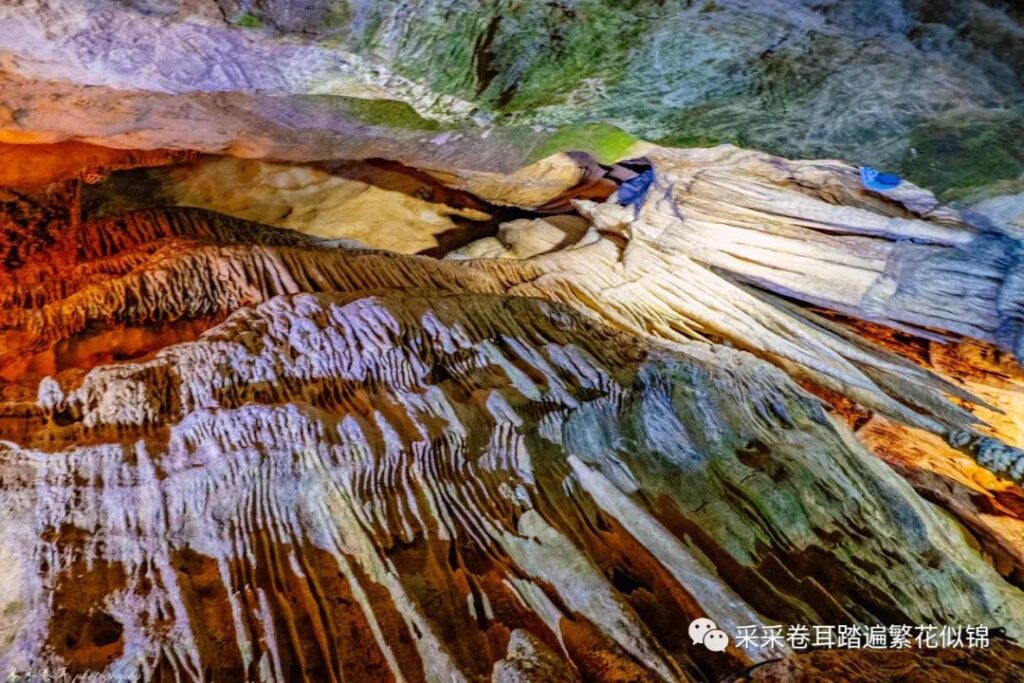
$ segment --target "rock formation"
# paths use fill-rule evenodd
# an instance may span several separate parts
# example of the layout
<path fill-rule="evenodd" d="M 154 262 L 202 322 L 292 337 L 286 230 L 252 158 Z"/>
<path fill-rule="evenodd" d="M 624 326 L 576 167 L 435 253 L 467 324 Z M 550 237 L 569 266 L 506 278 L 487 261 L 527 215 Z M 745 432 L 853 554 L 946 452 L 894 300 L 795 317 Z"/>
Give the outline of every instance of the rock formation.
<path fill-rule="evenodd" d="M 26 142 L 76 138 L 124 148 L 166 147 L 298 160 L 385 157 L 423 168 L 518 168 L 535 151 L 536 160 L 564 146 L 614 157 L 635 136 L 675 147 L 728 141 L 797 158 L 832 156 L 896 168 L 927 187 L 961 196 L 973 195 L 999 180 L 1010 184 L 1003 192 L 1024 192 L 1018 178 L 1023 171 L 1024 16 L 1018 3 L 996 0 L 851 0 L 810 3 L 779 0 L 563 0 L 556 2 L 421 0 L 412 5 L 392 0 L 21 0 L 0 7 L 0 35 L 5 36 L 0 111 L 3 142 Z M 626 133 L 596 122 L 615 122 Z"/>
<path fill-rule="evenodd" d="M 975 136 L 1015 125 L 1021 54 L 995 39 L 1020 32 L 1019 11 L 993 3 L 826 3 L 814 9 L 746 2 L 692 3 L 423 3 L 149 0 L 56 3 L 28 0 L 0 8 L 0 660 L 4 679 L 272 681 L 883 681 L 928 676 L 931 680 L 1020 681 L 1024 670 L 1024 206 L 1003 170 L 936 183 L 946 196 L 987 200 L 951 206 L 911 179 L 888 191 L 865 187 L 859 166 L 836 160 L 797 160 L 727 144 L 684 147 L 701 116 L 719 116 L 704 137 L 736 125 L 769 148 L 858 153 L 889 143 L 871 162 L 901 159 L 922 128 L 948 128 L 952 101 L 974 95 Z M 812 67 L 795 53 L 833 53 L 836 72 L 886 54 L 896 81 L 915 68 L 947 79 L 908 81 L 906 99 L 935 109 L 877 115 L 892 125 L 873 141 L 847 119 L 802 141 L 781 136 L 839 103 L 832 81 L 780 125 L 749 114 L 727 121 L 749 92 L 714 90 L 692 72 L 698 55 L 715 55 L 712 70 L 750 61 L 755 46 L 761 86 L 789 83 Z M 743 639 L 743 632 L 805 625 L 897 633 L 917 626 L 985 633 L 985 637 L 895 648 Z M 692 641 L 686 625 L 710 617 L 730 642 L 720 653 Z M 643 92 L 673 96 L 627 116 L 621 97 Z M 945 43 L 958 59 L 936 66 L 937 41 L 952 24 L 963 30 Z M 619 64 L 616 50 L 642 34 L 646 46 Z M 905 165 L 921 181 L 941 175 L 921 160 Z M 692 28 L 693 55 L 672 37 L 682 24 Z M 580 77 L 554 100 L 555 78 Z M 987 40 L 967 29 L 996 26 Z"/>

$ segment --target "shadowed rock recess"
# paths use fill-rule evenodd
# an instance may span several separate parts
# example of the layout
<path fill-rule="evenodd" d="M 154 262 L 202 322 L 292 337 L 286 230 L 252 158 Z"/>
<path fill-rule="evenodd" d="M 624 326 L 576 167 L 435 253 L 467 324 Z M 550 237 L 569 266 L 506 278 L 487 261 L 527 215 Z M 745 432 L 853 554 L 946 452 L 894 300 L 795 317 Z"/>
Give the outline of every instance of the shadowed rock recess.
<path fill-rule="evenodd" d="M 1013 2 L 718 2 L 243 0 L 24 0 L 0 5 L 0 672 L 4 680 L 569 682 L 576 681 L 1024 681 L 1024 236 L 1024 24 Z M 715 652 L 687 633 L 694 619 L 710 618 L 729 641 Z M 897 186 L 873 188 L 862 173 L 869 164 L 906 175 Z M 822 640 L 815 627 L 857 637 Z"/>

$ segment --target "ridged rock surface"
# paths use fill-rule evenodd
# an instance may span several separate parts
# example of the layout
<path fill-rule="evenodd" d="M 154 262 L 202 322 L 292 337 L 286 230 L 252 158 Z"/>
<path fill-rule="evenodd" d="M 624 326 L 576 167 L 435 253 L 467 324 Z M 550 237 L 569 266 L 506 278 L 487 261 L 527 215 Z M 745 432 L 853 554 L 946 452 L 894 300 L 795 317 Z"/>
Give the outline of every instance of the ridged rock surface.
<path fill-rule="evenodd" d="M 755 650 L 696 655 L 679 625 L 702 613 L 728 625 L 786 622 L 984 623 L 1024 636 L 1024 596 L 999 578 L 948 519 L 929 506 L 779 372 L 742 353 L 696 344 L 663 351 L 552 303 L 487 295 L 383 293 L 282 296 L 237 313 L 193 342 L 166 348 L 147 361 L 95 368 L 74 388 L 44 381 L 36 401 L 6 405 L 33 427 L 2 447 L 4 612 L 8 638 L 3 665 L 14 669 L 64 663 L 71 669 L 197 678 L 462 680 L 490 676 L 512 681 L 519 667 L 548 666 L 570 679 L 687 680 L 746 667 L 773 655 Z"/>
<path fill-rule="evenodd" d="M 3 680 L 573 682 L 682 681 L 1017 682 L 1024 679 L 1024 11 L 1006 0 L 487 0 L 18 0 L 0 3 L 0 676 Z M 810 649 L 744 640 L 742 625 L 987 628 L 987 646 Z M 721 653 L 691 642 L 686 625 L 710 616 L 731 640 Z M 904 176 L 888 191 L 865 180 L 866 165 Z"/>
<path fill-rule="evenodd" d="M 614 204 L 585 204 L 590 229 L 567 244 L 544 238 L 559 221 L 530 220 L 505 227 L 501 239 L 525 259 L 439 261 L 370 250 L 189 208 L 143 211 L 101 221 L 74 222 L 75 197 L 59 190 L 17 193 L 4 205 L 21 223 L 52 227 L 16 233 L 1 289 L 4 670 L 71 670 L 210 680 L 716 680 L 783 655 L 789 675 L 853 676 L 868 680 L 907 665 L 734 647 L 718 655 L 691 647 L 682 624 L 707 614 L 732 633 L 746 623 L 981 623 L 1018 641 L 1024 634 L 1019 489 L 999 480 L 938 439 L 971 428 L 975 418 L 944 395 L 957 378 L 955 363 L 938 364 L 947 380 L 885 350 L 885 339 L 827 321 L 706 267 L 689 195 L 661 234 L 651 234 L 670 193 L 658 185 L 637 213 Z M 859 428 L 894 472 L 780 370 L 743 352 L 695 340 L 725 336 L 823 390 L 890 417 L 901 435 L 876 438 Z M 940 254 L 970 247 L 976 231 L 933 208 L 929 218 L 887 224 L 949 237 Z M 995 637 L 1006 658 L 965 650 L 958 654 L 976 671 L 1012 679 L 1020 670 L 1016 645 Z M 660 184 L 684 167 L 717 161 L 650 150 Z M 844 210 L 869 223 L 903 210 L 867 198 Z M 828 166 L 794 196 L 784 181 L 774 187 L 790 203 L 843 174 Z M 936 476 L 987 475 L 971 494 L 936 486 Z M 907 456 L 908 446 L 932 439 L 945 449 L 928 451 L 933 463 Z M 743 202 L 724 202 L 716 211 L 725 229 Z M 917 492 L 953 513 L 973 537 Z M 695 230 L 685 249 L 672 235 Z"/>
<path fill-rule="evenodd" d="M 911 183 L 885 195 L 863 191 L 855 167 L 833 161 L 793 161 L 727 146 L 685 151 L 638 144 L 642 159 L 607 167 L 578 155 L 558 155 L 510 174 L 470 168 L 416 170 L 388 161 L 302 165 L 198 157 L 165 151 L 120 154 L 64 142 L 44 150 L 34 185 L 0 191 L 0 585 L 0 671 L 122 674 L 144 680 L 724 680 L 882 680 L 916 668 L 942 676 L 956 657 L 977 681 L 1019 679 L 1024 625 L 1023 458 L 1019 234 L 997 215 L 953 210 Z M 980 624 L 992 629 L 992 649 L 882 654 L 765 650 L 736 641 L 724 654 L 695 648 L 684 625 L 706 614 L 734 637 L 742 624 Z M 365 248 L 341 235 L 417 248 L 454 230 L 421 230 L 424 209 L 493 227 L 496 233 L 438 259 Z M 649 168 L 652 184 L 636 205 L 623 205 L 620 183 Z M 188 205 L 128 211 L 148 199 Z"/>
<path fill-rule="evenodd" d="M 380 286 L 533 296 L 559 301 L 620 328 L 662 342 L 677 343 L 689 339 L 727 341 L 771 361 L 799 379 L 911 426 L 931 431 L 1002 477 L 1019 481 L 1024 474 L 1022 452 L 977 430 L 979 418 L 950 400 L 986 405 L 961 387 L 862 339 L 855 333 L 776 297 L 775 293 L 941 339 L 960 332 L 1017 351 L 1020 338 L 1019 240 L 940 205 L 929 193 L 909 185 L 889 198 L 858 191 L 855 169 L 835 162 L 793 162 L 723 146 L 712 150 L 682 151 L 648 147 L 656 180 L 639 210 L 610 203 L 576 202 L 591 224 L 586 233 L 573 228 L 560 243 L 544 236 L 555 224 L 543 221 L 509 224 L 501 234 L 511 250 L 504 259 L 440 262 L 377 252 L 341 253 L 335 243 L 199 211 L 182 209 L 140 212 L 60 231 L 59 211 L 44 206 L 33 219 L 30 197 L 11 202 L 8 209 L 38 225 L 11 243 L 6 261 L 17 269 L 8 274 L 0 298 L 10 305 L 0 316 L 7 353 L 0 370 L 6 378 L 95 364 L 90 348 L 123 358 L 160 343 L 151 323 L 209 324 L 241 306 L 286 293 L 328 290 L 352 291 Z M 512 258 L 521 243 L 525 259 Z"/>
<path fill-rule="evenodd" d="M 998 646 L 989 651 L 980 653 L 967 664 L 958 651 L 939 650 L 922 653 L 907 650 L 855 652 L 822 651 L 804 654 L 765 664 L 740 675 L 728 679 L 726 683 L 816 683 L 823 680 L 858 681 L 864 683 L 890 683 L 894 681 L 940 681 L 954 683 L 1013 683 L 1019 676 L 1006 668 L 1010 662 L 1020 667 L 1019 652 L 1007 652 Z"/>

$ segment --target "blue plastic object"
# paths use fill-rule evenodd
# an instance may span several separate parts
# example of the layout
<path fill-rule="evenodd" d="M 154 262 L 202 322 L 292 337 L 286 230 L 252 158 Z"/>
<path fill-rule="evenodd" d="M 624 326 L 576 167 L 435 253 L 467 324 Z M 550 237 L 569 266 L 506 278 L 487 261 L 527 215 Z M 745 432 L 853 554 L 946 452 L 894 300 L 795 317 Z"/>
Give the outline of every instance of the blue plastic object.
<path fill-rule="evenodd" d="M 642 203 L 647 192 L 654 180 L 654 173 L 653 169 L 648 169 L 621 184 L 618 190 L 618 204 L 625 206 L 637 205 Z"/>
<path fill-rule="evenodd" d="M 866 188 L 874 191 L 883 192 L 895 189 L 903 182 L 898 175 L 891 173 L 883 173 L 872 167 L 861 167 L 860 172 L 862 183 Z"/>

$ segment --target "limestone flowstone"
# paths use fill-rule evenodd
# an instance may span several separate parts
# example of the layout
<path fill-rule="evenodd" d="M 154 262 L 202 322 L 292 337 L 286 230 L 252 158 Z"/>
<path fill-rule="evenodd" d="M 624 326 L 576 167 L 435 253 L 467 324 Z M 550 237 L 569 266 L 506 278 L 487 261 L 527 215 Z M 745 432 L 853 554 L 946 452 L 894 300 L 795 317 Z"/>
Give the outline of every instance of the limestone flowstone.
<path fill-rule="evenodd" d="M 704 613 L 729 627 L 780 620 L 992 624 L 1018 639 L 1024 631 L 1024 597 L 1000 578 L 945 517 L 927 504 L 779 371 L 741 352 L 692 343 L 665 350 L 554 303 L 489 294 L 381 293 L 284 295 L 238 311 L 194 341 L 167 347 L 144 361 L 94 368 L 72 389 L 44 382 L 35 405 L 39 427 L 0 447 L 4 526 L 4 557 L 4 617 L 15 636 L 2 652 L 4 668 L 29 670 L 66 665 L 72 670 L 193 678 L 469 680 L 541 667 L 569 679 L 700 680 L 710 671 L 710 655 L 690 648 L 682 624 Z M 713 664 L 718 674 L 764 660 L 773 653 L 733 647 Z"/>
<path fill-rule="evenodd" d="M 297 164 L 200 157 L 168 151 L 109 153 L 65 143 L 44 148 L 36 177 L 58 184 L 0 190 L 0 670 L 32 679 L 60 670 L 152 680 L 665 680 L 886 680 L 913 667 L 942 672 L 955 657 L 977 681 L 1019 679 L 1024 628 L 1020 400 L 1020 236 L 1001 212 L 954 211 L 909 182 L 883 195 L 863 190 L 856 167 L 833 161 L 794 161 L 728 146 L 692 151 L 637 144 L 639 158 L 608 166 L 579 155 L 559 155 L 512 173 L 461 167 L 416 169 L 383 160 Z M 976 625 L 992 630 L 990 648 L 882 653 L 802 652 L 783 641 L 764 648 L 737 638 L 742 626 L 855 624 Z M 409 251 L 438 236 L 422 211 L 486 223 L 493 211 L 492 235 L 436 259 L 375 249 L 336 236 L 354 233 Z M 733 641 L 722 654 L 691 644 L 685 624 L 709 616 Z M 147 199 L 169 199 L 171 206 L 129 211 Z"/>

